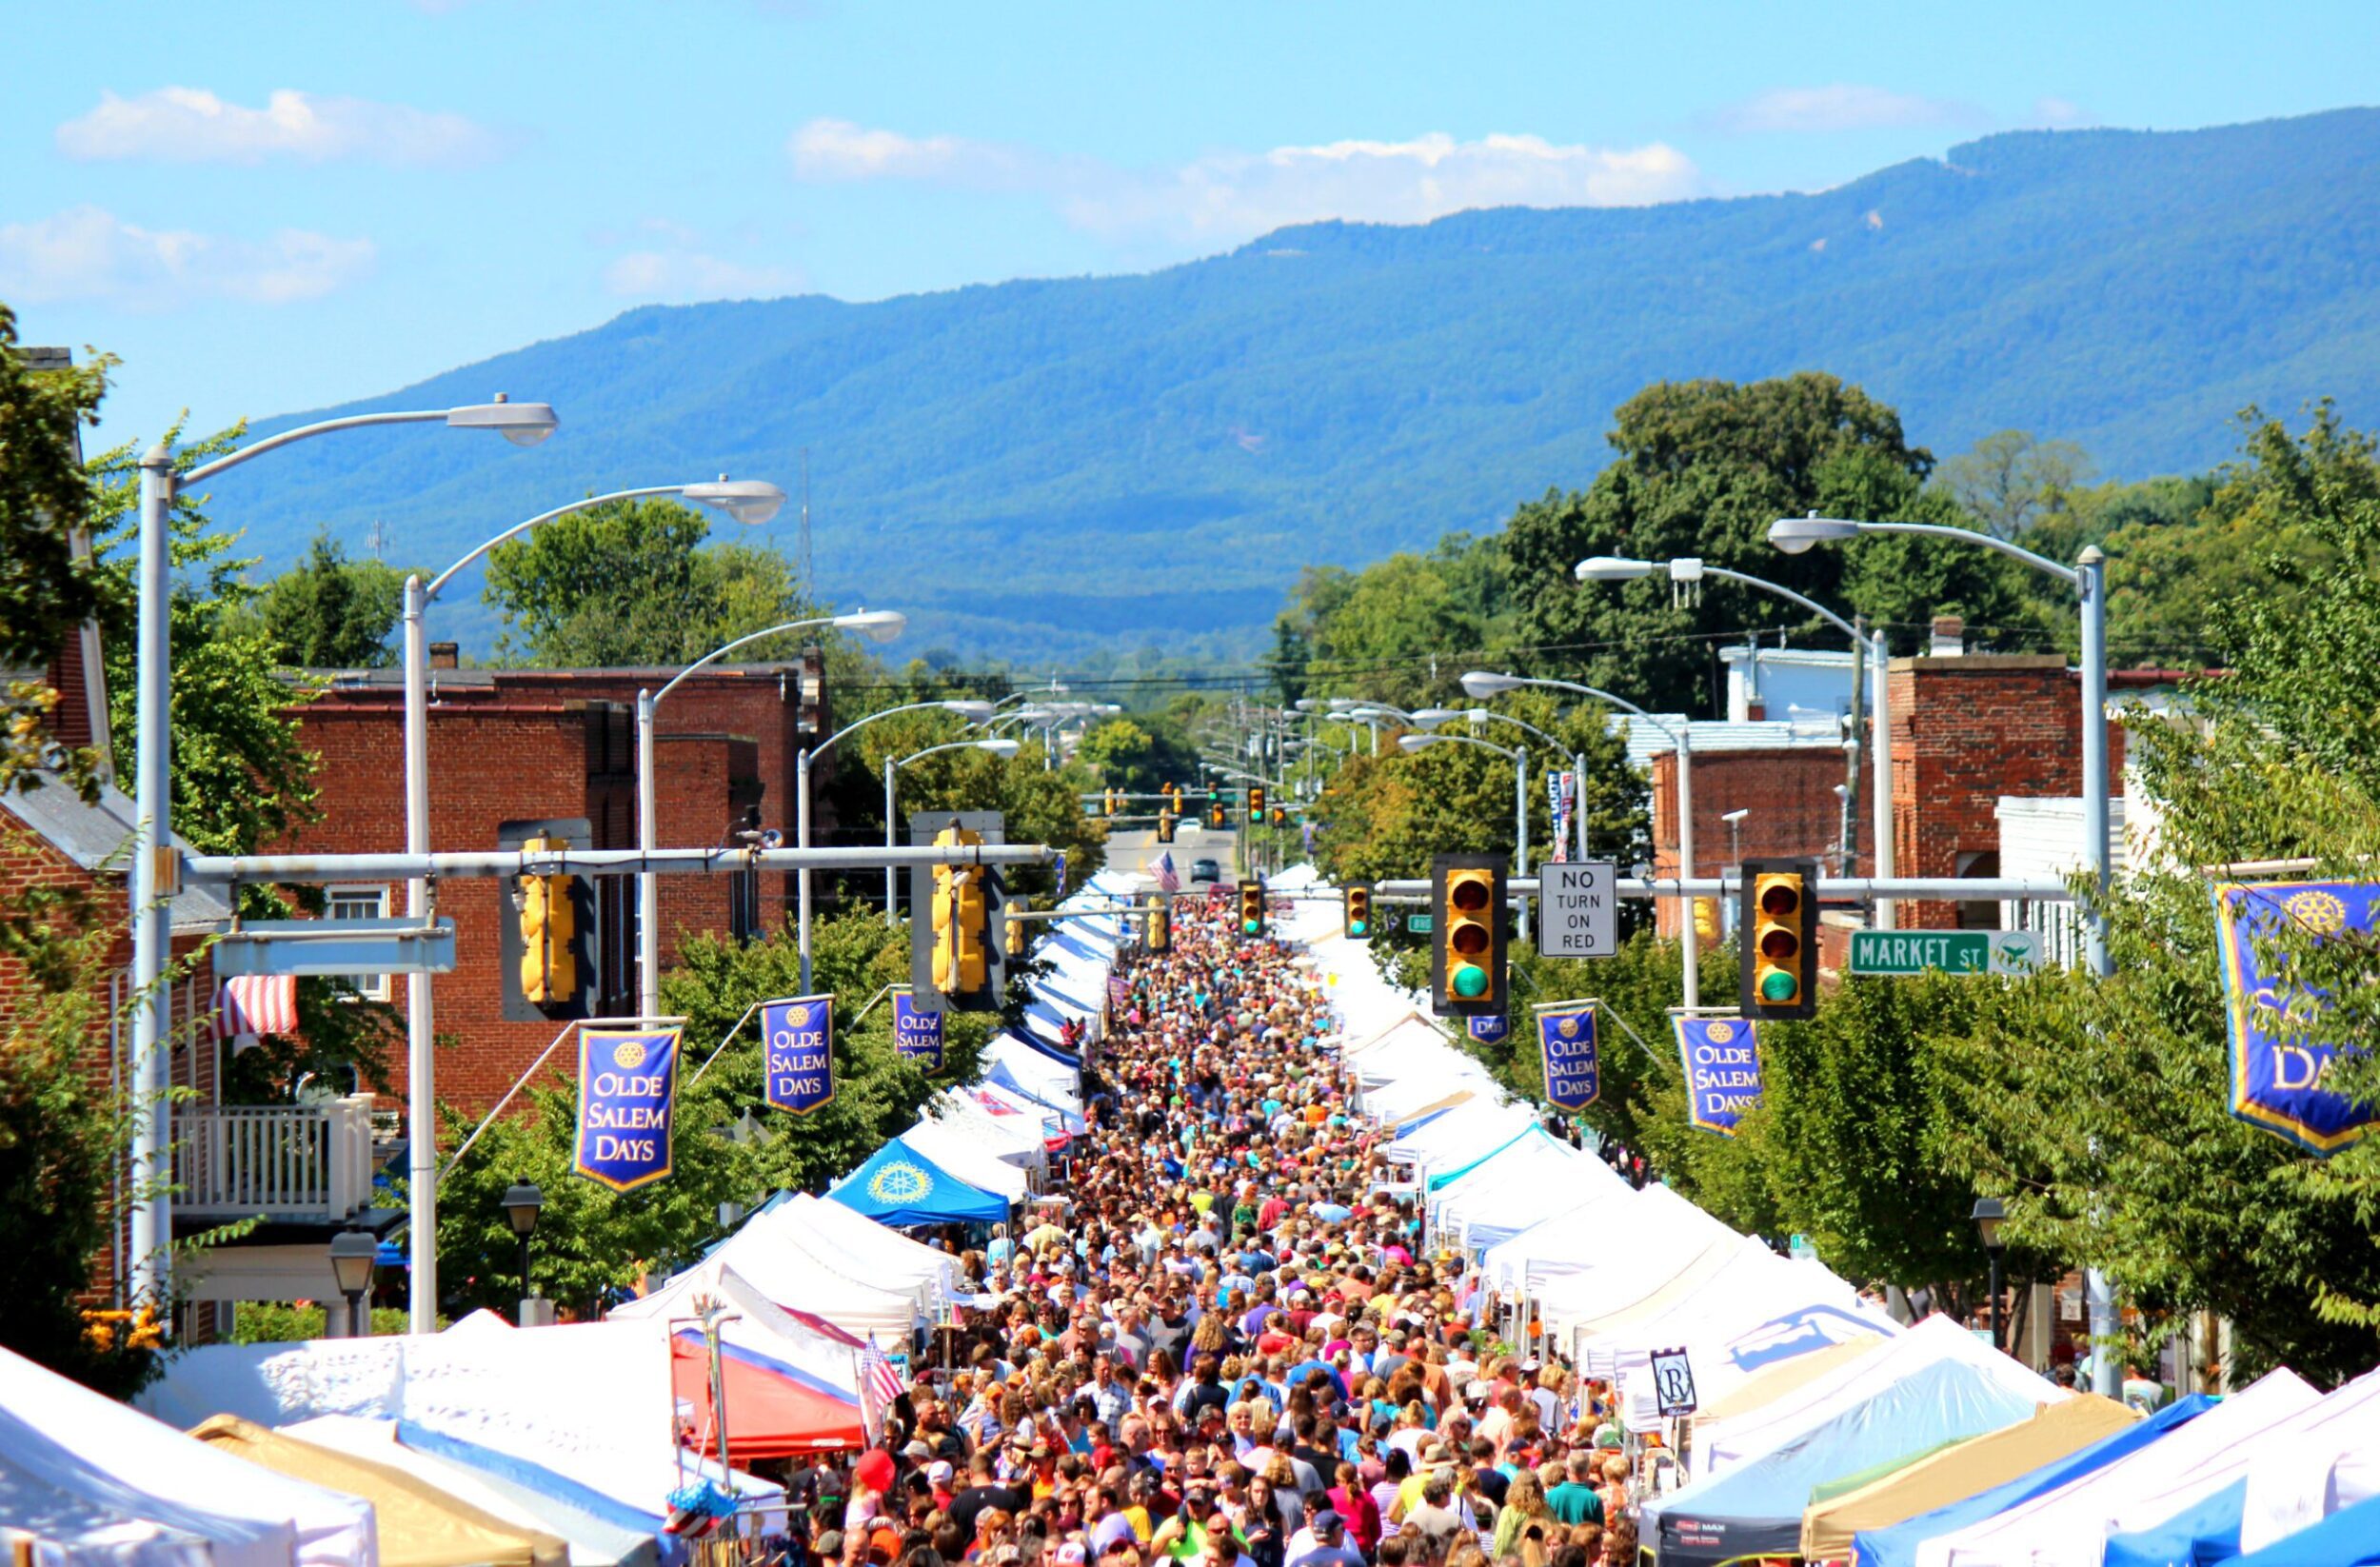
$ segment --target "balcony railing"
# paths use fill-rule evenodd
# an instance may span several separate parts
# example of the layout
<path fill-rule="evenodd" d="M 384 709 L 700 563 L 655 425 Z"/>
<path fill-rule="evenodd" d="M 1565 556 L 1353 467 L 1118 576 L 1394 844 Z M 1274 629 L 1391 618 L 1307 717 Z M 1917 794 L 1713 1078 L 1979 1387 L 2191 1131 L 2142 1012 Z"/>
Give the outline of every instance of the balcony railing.
<path fill-rule="evenodd" d="M 336 1222 L 371 1203 L 373 1158 L 370 1095 L 356 1095 L 312 1106 L 184 1106 L 174 1109 L 175 1210 L 195 1218 L 228 1220 L 260 1215 L 270 1220 L 302 1219 Z"/>

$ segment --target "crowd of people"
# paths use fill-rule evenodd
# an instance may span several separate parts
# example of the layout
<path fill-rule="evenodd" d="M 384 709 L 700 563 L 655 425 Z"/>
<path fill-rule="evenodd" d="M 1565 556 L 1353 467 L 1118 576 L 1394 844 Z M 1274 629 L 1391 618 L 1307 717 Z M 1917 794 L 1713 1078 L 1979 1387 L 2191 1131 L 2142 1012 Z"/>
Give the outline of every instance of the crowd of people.
<path fill-rule="evenodd" d="M 1125 952 L 1115 970 L 1130 987 L 1087 1088 L 1087 1123 L 1038 1216 L 962 1255 L 978 1305 L 927 1354 L 874 1451 L 797 1478 L 813 1524 L 807 1551 L 819 1567 L 1635 1567 L 1637 1471 L 1608 1411 L 1608 1390 L 1502 1346 L 1474 1321 L 1463 1262 L 1424 1245 L 1416 1205 L 1391 1178 L 1378 1131 L 1350 1111 L 1326 998 L 1286 942 L 1257 939 L 1180 900 L 1167 953 Z"/>

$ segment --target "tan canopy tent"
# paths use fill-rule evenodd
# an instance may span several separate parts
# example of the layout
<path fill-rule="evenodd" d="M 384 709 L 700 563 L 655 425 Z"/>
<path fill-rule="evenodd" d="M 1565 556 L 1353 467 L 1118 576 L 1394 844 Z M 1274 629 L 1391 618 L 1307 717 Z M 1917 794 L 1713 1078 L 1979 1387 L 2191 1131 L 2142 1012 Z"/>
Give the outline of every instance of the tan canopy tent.
<path fill-rule="evenodd" d="M 1802 1518 L 1801 1555 L 1812 1561 L 1847 1558 L 1857 1532 L 1884 1528 L 1980 1493 L 2063 1458 L 2132 1423 L 2140 1417 L 2118 1402 L 2097 1395 L 2084 1395 L 2042 1407 L 2030 1419 L 1938 1451 L 1866 1485 L 1811 1505 Z"/>
<path fill-rule="evenodd" d="M 1696 1422 L 1723 1420 L 1750 1412 L 1883 1348 L 1891 1340 L 1883 1335 L 1864 1335 L 1799 1355 L 1755 1372 L 1732 1392 L 1701 1407 L 1695 1417 Z"/>
<path fill-rule="evenodd" d="M 189 1432 L 195 1438 L 284 1476 L 371 1501 L 377 1517 L 380 1564 L 392 1567 L 567 1567 L 568 1548 L 559 1537 L 520 1528 L 457 1498 L 399 1469 L 296 1438 L 232 1416 L 214 1416 Z"/>

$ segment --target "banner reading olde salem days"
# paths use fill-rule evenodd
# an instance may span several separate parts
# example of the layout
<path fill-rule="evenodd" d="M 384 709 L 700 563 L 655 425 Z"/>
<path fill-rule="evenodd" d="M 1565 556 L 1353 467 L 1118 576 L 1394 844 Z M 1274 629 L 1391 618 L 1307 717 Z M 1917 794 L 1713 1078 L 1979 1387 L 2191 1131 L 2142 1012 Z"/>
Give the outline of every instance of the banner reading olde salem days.
<path fill-rule="evenodd" d="M 762 1006 L 765 1101 L 769 1105 L 797 1114 L 810 1113 L 831 1101 L 836 1091 L 831 1049 L 831 995 L 822 995 L 767 1002 Z"/>
<path fill-rule="evenodd" d="M 672 1169 L 672 1121 L 680 1029 L 580 1030 L 579 1096 L 575 1162 L 578 1173 L 622 1193 L 667 1177 Z"/>
<path fill-rule="evenodd" d="M 922 1008 L 912 992 L 896 990 L 893 997 L 894 1037 L 898 1055 L 917 1062 L 928 1074 L 942 1071 L 944 1058 L 944 1012 Z"/>
<path fill-rule="evenodd" d="M 1593 1104 L 1599 1096 L 1599 1052 L 1597 1017 L 1591 1006 L 1570 1011 L 1540 1012 L 1537 1018 L 1545 1097 L 1551 1107 L 1566 1111 L 1581 1111 Z"/>
<path fill-rule="evenodd" d="M 1469 1017 L 1467 1021 L 1470 1037 L 1476 1041 L 1486 1043 L 1501 1042 L 1510 1032 L 1510 1020 L 1507 1014 L 1479 1014 Z"/>
<path fill-rule="evenodd" d="M 2359 1140 L 2375 1118 L 2374 1109 L 2326 1088 L 2337 1046 L 2311 1037 L 2304 1020 L 2292 1025 L 2284 1015 L 2290 1000 L 2284 976 L 2272 972 L 2278 953 L 2256 948 L 2291 933 L 2318 941 L 2344 931 L 2370 929 L 2380 915 L 2380 883 L 2291 882 L 2218 884 L 2213 888 L 2229 1022 L 2232 1114 L 2327 1158 Z"/>
<path fill-rule="evenodd" d="M 1760 1103 L 1762 1085 L 1755 1027 L 1751 1021 L 1732 1018 L 1701 1018 L 1675 1015 L 1673 1020 L 1679 1043 L 1688 1092 L 1690 1122 L 1696 1126 L 1732 1137 L 1743 1113 Z"/>

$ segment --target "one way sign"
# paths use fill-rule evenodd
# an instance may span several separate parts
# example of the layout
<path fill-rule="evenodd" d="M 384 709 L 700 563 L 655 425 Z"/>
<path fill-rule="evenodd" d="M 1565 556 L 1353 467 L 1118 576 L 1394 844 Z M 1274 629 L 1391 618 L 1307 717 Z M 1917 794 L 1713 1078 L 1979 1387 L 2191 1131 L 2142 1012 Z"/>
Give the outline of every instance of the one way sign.
<path fill-rule="evenodd" d="M 1609 860 L 1545 863 L 1539 869 L 1539 919 L 1537 922 L 1537 952 L 1543 958 L 1605 958 L 1616 954 L 1616 864 Z"/>

